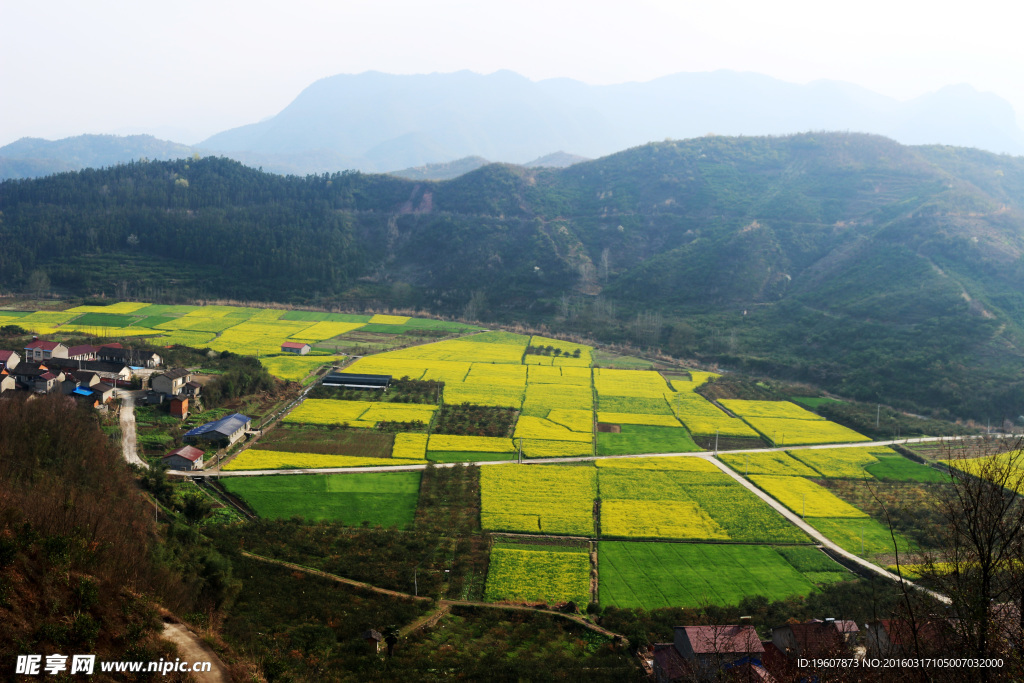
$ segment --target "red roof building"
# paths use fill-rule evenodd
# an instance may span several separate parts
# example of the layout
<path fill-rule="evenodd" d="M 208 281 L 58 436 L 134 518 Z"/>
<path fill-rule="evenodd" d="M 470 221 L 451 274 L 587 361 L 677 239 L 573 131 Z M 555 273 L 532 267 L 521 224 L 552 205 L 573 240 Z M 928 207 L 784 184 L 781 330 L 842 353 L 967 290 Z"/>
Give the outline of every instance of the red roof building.
<path fill-rule="evenodd" d="M 311 349 L 310 345 L 306 343 L 296 342 L 283 342 L 281 345 L 282 352 L 286 352 L 295 353 L 301 355 L 307 355 Z"/>
<path fill-rule="evenodd" d="M 24 347 L 26 355 L 26 361 L 31 360 L 37 362 L 54 358 L 68 358 L 68 348 L 59 342 L 40 340 L 35 340 Z"/>
<path fill-rule="evenodd" d="M 184 471 L 199 470 L 203 469 L 203 451 L 192 446 L 184 446 L 163 456 L 164 460 L 172 470 Z"/>

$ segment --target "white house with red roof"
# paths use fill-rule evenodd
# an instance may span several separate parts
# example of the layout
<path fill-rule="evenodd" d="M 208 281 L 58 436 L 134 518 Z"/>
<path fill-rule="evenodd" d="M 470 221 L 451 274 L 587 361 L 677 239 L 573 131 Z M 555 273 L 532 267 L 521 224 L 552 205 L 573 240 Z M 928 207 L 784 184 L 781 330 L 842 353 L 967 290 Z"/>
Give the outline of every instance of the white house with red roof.
<path fill-rule="evenodd" d="M 281 344 L 281 351 L 283 352 L 294 353 L 300 355 L 305 355 L 309 353 L 311 349 L 310 344 L 299 342 L 290 342 L 286 341 Z"/>
<path fill-rule="evenodd" d="M 26 361 L 40 362 L 54 358 L 68 358 L 68 348 L 59 342 L 40 340 L 35 340 L 29 344 L 24 348 Z"/>
<path fill-rule="evenodd" d="M 17 366 L 21 359 L 19 355 L 14 351 L 4 350 L 0 350 L 0 368 L 12 370 Z"/>

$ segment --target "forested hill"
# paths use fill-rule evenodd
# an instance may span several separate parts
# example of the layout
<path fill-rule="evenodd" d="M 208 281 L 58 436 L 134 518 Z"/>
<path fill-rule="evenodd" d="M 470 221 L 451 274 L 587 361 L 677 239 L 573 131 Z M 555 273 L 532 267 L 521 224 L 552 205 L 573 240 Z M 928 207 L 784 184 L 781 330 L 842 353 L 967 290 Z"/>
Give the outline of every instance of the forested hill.
<path fill-rule="evenodd" d="M 425 182 L 354 173 L 295 178 L 264 174 L 223 159 L 143 163 L 0 184 L 0 287 L 24 290 L 41 270 L 58 290 L 158 298 L 213 297 L 359 305 L 376 302 L 474 314 L 484 319 L 529 319 L 607 339 L 626 338 L 679 354 L 811 381 L 857 397 L 996 420 L 1024 415 L 1024 358 L 1024 159 L 959 148 L 902 146 L 885 138 L 848 134 L 811 134 L 776 138 L 707 138 L 651 144 L 560 170 L 489 165 L 447 182 Z"/>

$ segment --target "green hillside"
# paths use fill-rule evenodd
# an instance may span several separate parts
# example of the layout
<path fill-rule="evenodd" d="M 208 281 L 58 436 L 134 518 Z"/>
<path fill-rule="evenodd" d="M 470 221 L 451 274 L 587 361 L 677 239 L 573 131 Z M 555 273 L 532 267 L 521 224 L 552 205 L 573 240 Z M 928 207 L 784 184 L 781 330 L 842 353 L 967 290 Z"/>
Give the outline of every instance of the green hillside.
<path fill-rule="evenodd" d="M 874 135 L 808 134 L 775 138 L 706 138 L 651 144 L 563 169 L 536 169 L 494 164 L 442 183 L 351 173 L 298 178 L 267 175 L 221 158 L 142 163 L 0 184 L 0 235 L 11 248 L 0 251 L 0 288 L 18 291 L 107 294 L 170 301 L 213 297 L 311 303 L 358 308 L 374 305 L 413 307 L 487 320 L 538 323 L 604 341 L 624 341 L 751 372 L 808 381 L 844 395 L 938 414 L 998 421 L 1024 415 L 1022 340 L 1024 336 L 1024 159 L 958 148 L 906 147 Z"/>

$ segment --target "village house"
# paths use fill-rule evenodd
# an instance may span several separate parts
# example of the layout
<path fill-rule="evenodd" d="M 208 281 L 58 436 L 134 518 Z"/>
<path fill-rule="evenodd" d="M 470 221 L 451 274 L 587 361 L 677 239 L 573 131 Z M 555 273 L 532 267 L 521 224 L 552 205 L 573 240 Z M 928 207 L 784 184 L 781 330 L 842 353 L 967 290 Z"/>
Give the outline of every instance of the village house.
<path fill-rule="evenodd" d="M 772 632 L 772 643 L 789 658 L 806 658 L 842 656 L 852 651 L 860 630 L 855 621 L 827 619 L 823 620 L 813 620 L 802 623 L 787 624 L 774 628 Z"/>
<path fill-rule="evenodd" d="M 59 388 L 59 384 L 66 379 L 65 374 L 58 368 L 51 368 L 47 365 L 25 362 L 20 364 L 11 373 L 23 388 L 40 393 L 48 393 Z"/>
<path fill-rule="evenodd" d="M 201 425 L 191 430 L 183 436 L 186 441 L 192 443 L 205 443 L 227 447 L 242 438 L 251 425 L 251 418 L 241 414 L 236 413 L 212 422 Z"/>
<path fill-rule="evenodd" d="M 21 359 L 19 355 L 14 351 L 0 350 L 0 369 L 12 370 L 16 368 Z"/>
<path fill-rule="evenodd" d="M 112 363 L 100 361 L 73 360 L 63 358 L 50 361 L 48 365 L 62 369 L 65 373 L 86 370 L 97 373 L 104 380 L 112 383 L 129 381 L 132 376 L 131 370 L 127 365 L 120 363 Z"/>
<path fill-rule="evenodd" d="M 42 340 L 35 340 L 24 348 L 26 361 L 42 362 L 54 358 L 68 358 L 68 348 L 59 342 L 55 342 Z"/>
<path fill-rule="evenodd" d="M 5 370 L 0 370 L 0 394 L 11 391 L 15 391 L 17 383 L 14 377 Z"/>
<path fill-rule="evenodd" d="M 192 446 L 183 446 L 165 455 L 162 459 L 169 469 L 179 471 L 203 470 L 203 460 L 204 452 Z"/>
<path fill-rule="evenodd" d="M 97 347 L 90 345 L 77 345 L 69 348 L 67 358 L 70 360 L 75 360 L 90 361 L 97 360 Z"/>
<path fill-rule="evenodd" d="M 112 344 L 100 347 L 97 353 L 100 361 L 111 363 L 122 363 L 131 367 L 156 368 L 162 363 L 162 359 L 157 353 L 138 349 L 124 348 L 119 344 Z"/>
<path fill-rule="evenodd" d="M 188 370 L 181 368 L 175 368 L 151 377 L 150 381 L 150 385 L 155 392 L 168 396 L 175 396 L 181 393 L 185 390 L 185 386 L 191 381 L 191 374 Z"/>
<path fill-rule="evenodd" d="M 309 353 L 311 349 L 310 345 L 306 343 L 296 342 L 283 342 L 281 345 L 281 351 L 301 355 L 305 355 Z"/>
<path fill-rule="evenodd" d="M 654 670 L 656 680 L 660 683 L 685 680 L 719 680 L 723 673 L 733 673 L 748 676 L 753 680 L 770 681 L 775 679 L 761 666 L 764 648 L 756 631 L 752 625 L 711 625 L 707 626 L 678 626 L 674 628 L 675 636 L 673 643 L 656 644 L 654 650 Z"/>
<path fill-rule="evenodd" d="M 948 651 L 955 634 L 955 620 L 924 620 L 913 623 L 904 619 L 883 619 L 867 623 L 864 630 L 867 655 L 873 657 L 931 656 Z"/>

